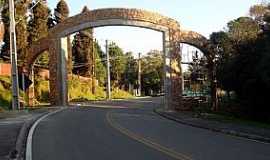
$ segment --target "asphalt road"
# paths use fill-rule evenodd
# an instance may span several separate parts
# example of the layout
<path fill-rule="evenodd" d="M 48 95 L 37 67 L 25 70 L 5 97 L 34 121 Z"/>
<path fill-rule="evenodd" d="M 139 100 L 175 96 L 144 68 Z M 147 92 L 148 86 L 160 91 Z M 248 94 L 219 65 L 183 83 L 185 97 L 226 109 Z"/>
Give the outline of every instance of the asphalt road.
<path fill-rule="evenodd" d="M 161 99 L 157 98 L 153 99 L 146 99 L 105 103 L 99 103 L 93 104 L 89 107 L 83 106 L 70 108 L 56 114 L 48 117 L 39 123 L 33 135 L 33 145 L 32 152 L 33 160 L 178 160 L 270 160 L 270 144 L 266 144 L 230 136 L 206 130 L 183 125 L 160 117 L 151 111 Z"/>

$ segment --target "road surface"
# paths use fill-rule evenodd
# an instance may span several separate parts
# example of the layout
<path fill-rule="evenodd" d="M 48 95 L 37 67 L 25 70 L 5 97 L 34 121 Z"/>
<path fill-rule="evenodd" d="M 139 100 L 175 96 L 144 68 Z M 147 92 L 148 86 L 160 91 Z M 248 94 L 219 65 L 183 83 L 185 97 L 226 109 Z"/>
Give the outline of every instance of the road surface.
<path fill-rule="evenodd" d="M 270 160 L 270 144 L 267 144 L 230 136 L 202 129 L 195 128 L 177 123 L 160 117 L 151 111 L 160 102 L 160 98 L 150 98 L 146 99 L 93 104 L 89 107 L 83 106 L 66 109 L 41 121 L 38 125 L 33 135 L 32 148 L 32 159 L 35 160 Z"/>

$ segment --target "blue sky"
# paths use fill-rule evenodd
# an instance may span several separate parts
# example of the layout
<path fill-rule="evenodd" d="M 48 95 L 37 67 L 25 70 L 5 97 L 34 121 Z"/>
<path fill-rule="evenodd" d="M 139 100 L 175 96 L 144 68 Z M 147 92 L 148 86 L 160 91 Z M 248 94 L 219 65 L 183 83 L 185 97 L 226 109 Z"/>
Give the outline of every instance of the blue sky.
<path fill-rule="evenodd" d="M 84 5 L 87 5 L 89 9 L 121 7 L 130 8 L 140 8 L 160 13 L 161 14 L 175 19 L 180 22 L 182 28 L 198 32 L 208 37 L 212 32 L 221 30 L 225 27 L 227 22 L 241 16 L 245 16 L 248 15 L 248 11 L 250 6 L 261 2 L 261 0 L 67 0 L 71 12 L 71 16 L 80 13 Z M 155 31 L 131 27 L 104 27 L 102 28 L 95 29 L 95 35 L 102 45 L 105 39 L 108 39 L 116 42 L 126 51 L 140 52 L 145 53 L 152 49 L 161 49 L 162 45 L 161 40 L 161 34 Z M 55 8 L 56 4 L 59 0 L 47 0 L 51 9 Z"/>

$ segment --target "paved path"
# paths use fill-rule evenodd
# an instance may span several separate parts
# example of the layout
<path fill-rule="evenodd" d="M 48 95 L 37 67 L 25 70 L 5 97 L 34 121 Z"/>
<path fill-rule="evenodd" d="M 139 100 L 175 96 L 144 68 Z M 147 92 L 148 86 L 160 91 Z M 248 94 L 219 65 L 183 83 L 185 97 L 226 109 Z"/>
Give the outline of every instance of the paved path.
<path fill-rule="evenodd" d="M 158 104 L 159 99 L 142 99 L 138 100 L 92 104 L 92 106 L 98 106 L 102 108 L 85 107 L 81 106 L 68 109 L 47 118 L 38 125 L 33 136 L 33 160 L 83 160 L 87 159 L 100 160 L 107 160 L 111 159 L 120 160 L 174 160 L 178 159 L 183 160 L 240 160 L 270 160 L 270 145 L 251 141 L 201 129 L 183 125 L 160 117 L 151 111 L 157 102 Z"/>

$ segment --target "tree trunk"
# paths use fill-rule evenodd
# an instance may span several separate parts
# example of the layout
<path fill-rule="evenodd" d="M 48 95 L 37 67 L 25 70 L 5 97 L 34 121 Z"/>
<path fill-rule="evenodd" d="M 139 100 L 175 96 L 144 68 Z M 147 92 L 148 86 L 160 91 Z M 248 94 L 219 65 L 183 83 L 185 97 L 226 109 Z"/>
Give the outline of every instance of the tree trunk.
<path fill-rule="evenodd" d="M 212 62 L 210 63 L 209 64 L 209 75 L 211 86 L 211 107 L 212 111 L 218 111 L 218 104 L 217 91 L 217 87 L 216 72 L 216 68 L 214 63 Z"/>

